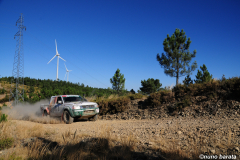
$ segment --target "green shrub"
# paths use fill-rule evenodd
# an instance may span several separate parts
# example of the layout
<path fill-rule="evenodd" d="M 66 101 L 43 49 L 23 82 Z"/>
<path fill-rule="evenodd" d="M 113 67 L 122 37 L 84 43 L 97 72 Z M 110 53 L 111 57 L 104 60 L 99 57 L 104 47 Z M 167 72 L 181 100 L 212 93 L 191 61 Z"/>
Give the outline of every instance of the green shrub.
<path fill-rule="evenodd" d="M 178 111 L 182 110 L 182 108 L 184 108 L 183 104 L 184 106 L 183 102 L 178 102 L 180 103 L 176 103 L 176 105 L 175 110 Z"/>
<path fill-rule="evenodd" d="M 0 139 L 0 150 L 3 150 L 9 148 L 13 145 L 14 139 L 12 138 L 2 138 L 4 139 Z"/>
<path fill-rule="evenodd" d="M 160 90 L 160 88 L 162 85 L 159 80 L 159 79 L 148 78 L 150 79 L 141 81 L 142 88 L 141 86 L 140 90 L 144 93 L 147 94 L 154 93 Z"/>
<path fill-rule="evenodd" d="M 192 104 L 189 96 L 186 96 L 184 100 L 182 102 L 182 107 L 184 108 L 190 106 Z"/>
<path fill-rule="evenodd" d="M 25 160 L 21 157 L 16 155 L 15 151 L 14 153 L 13 153 L 9 156 L 8 160 Z M 31 160 L 31 158 L 28 158 L 28 160 Z M 1 159 L 0 158 L 0 160 L 1 160 Z"/>
<path fill-rule="evenodd" d="M 133 94 L 137 93 L 132 89 L 129 91 Z"/>
<path fill-rule="evenodd" d="M 4 98 L 0 100 L 0 103 L 7 102 L 9 101 L 9 96 L 6 94 Z"/>
<path fill-rule="evenodd" d="M 2 114 L 0 118 L 0 124 L 2 122 L 6 122 L 7 120 L 8 115 Z"/>
<path fill-rule="evenodd" d="M 144 96 L 143 95 L 138 93 L 134 94 L 131 94 L 128 96 L 131 100 L 140 99 Z"/>
<path fill-rule="evenodd" d="M 163 103 L 167 103 L 172 102 L 174 101 L 174 97 L 172 96 L 172 92 L 162 91 L 160 91 L 156 93 L 151 93 L 149 97 L 147 98 L 147 102 L 150 106 L 154 107 L 158 106 Z"/>
<path fill-rule="evenodd" d="M 104 114 L 108 113 L 109 108 L 108 107 L 108 100 L 106 99 L 104 100 L 96 100 L 97 104 L 98 103 L 100 110 L 100 114 Z"/>
<path fill-rule="evenodd" d="M 213 95 L 211 94 L 209 95 L 208 96 L 209 101 L 210 100 L 213 99 Z"/>
<path fill-rule="evenodd" d="M 108 113 L 113 114 L 121 112 L 124 112 L 127 108 L 127 106 L 130 101 L 129 97 L 123 96 L 125 97 L 120 97 L 116 99 L 106 99 L 102 100 L 98 99 L 95 101 L 98 103 L 100 110 L 100 114 L 106 114 Z"/>
<path fill-rule="evenodd" d="M 3 87 L 1 90 L 0 88 L 0 94 L 3 94 L 7 92 Z"/>
<path fill-rule="evenodd" d="M 112 111 L 116 110 L 115 111 L 115 113 L 122 112 L 124 112 L 127 108 L 128 110 L 127 106 L 130 101 L 131 100 L 127 97 L 121 97 L 117 99 L 116 100 L 111 102 L 110 105 L 111 103 Z"/>

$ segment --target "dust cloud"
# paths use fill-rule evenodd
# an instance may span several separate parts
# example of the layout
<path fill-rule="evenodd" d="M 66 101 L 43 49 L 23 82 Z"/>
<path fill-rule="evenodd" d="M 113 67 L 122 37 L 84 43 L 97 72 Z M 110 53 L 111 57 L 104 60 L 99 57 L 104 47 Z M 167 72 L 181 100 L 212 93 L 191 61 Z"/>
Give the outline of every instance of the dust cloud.
<path fill-rule="evenodd" d="M 43 104 L 49 104 L 49 100 L 45 99 L 46 100 L 42 100 L 33 104 L 27 102 L 23 102 L 16 106 L 14 106 L 10 109 L 3 109 L 2 112 L 8 115 L 8 118 L 16 120 L 26 120 L 40 123 L 49 124 L 54 124 L 61 123 L 61 118 L 43 117 L 40 109 L 40 105 Z"/>

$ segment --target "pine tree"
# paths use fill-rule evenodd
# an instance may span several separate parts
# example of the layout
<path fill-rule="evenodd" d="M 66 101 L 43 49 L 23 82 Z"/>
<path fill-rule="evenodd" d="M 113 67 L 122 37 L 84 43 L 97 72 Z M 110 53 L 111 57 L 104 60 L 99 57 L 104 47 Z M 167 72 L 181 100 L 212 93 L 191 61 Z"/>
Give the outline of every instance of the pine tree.
<path fill-rule="evenodd" d="M 189 75 L 186 77 L 185 78 L 183 81 L 183 83 L 187 86 L 189 86 L 189 84 L 193 84 L 193 82 L 190 76 Z"/>
<path fill-rule="evenodd" d="M 184 76 L 189 74 L 197 68 L 197 64 L 196 61 L 190 66 L 189 67 L 190 60 L 196 56 L 196 50 L 193 51 L 193 53 L 190 53 L 189 48 L 191 43 L 190 38 L 187 39 L 184 31 L 182 30 L 176 29 L 173 35 L 170 38 L 168 34 L 163 43 L 165 54 L 163 52 L 161 57 L 158 52 L 157 56 L 157 60 L 164 69 L 164 73 L 172 77 L 176 77 L 176 85 L 178 85 L 178 83 L 179 77 Z"/>
<path fill-rule="evenodd" d="M 124 90 L 125 86 L 125 79 L 123 74 L 121 74 L 119 69 L 117 69 L 113 77 L 111 78 L 110 79 L 110 83 L 112 83 L 112 87 L 114 91 L 115 89 L 117 92 L 118 93 L 123 90 Z"/>
<path fill-rule="evenodd" d="M 141 82 L 142 87 L 140 89 L 142 92 L 148 94 L 156 92 L 160 90 L 160 88 L 162 85 L 159 80 L 160 79 L 156 79 L 154 80 L 153 78 L 149 78 L 146 82 L 146 80 L 142 81 Z"/>
<path fill-rule="evenodd" d="M 132 89 L 129 91 L 133 94 L 137 93 Z"/>
<path fill-rule="evenodd" d="M 197 83 L 201 83 L 208 82 L 212 79 L 212 73 L 210 76 L 210 73 L 209 73 L 205 64 L 202 65 L 204 66 L 200 66 L 200 69 L 203 71 L 198 70 L 196 77 L 196 80 L 193 80 Z"/>

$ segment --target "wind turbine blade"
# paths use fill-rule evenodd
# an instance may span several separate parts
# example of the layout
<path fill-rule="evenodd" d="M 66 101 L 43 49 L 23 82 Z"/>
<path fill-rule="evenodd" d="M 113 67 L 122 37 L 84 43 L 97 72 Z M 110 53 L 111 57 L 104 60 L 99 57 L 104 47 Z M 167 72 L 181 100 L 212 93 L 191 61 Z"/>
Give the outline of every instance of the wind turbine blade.
<path fill-rule="evenodd" d="M 64 64 L 67 72 L 67 67 L 66 66 L 64 62 Z"/>
<path fill-rule="evenodd" d="M 64 59 L 59 56 L 59 58 L 60 58 L 65 61 Z"/>
<path fill-rule="evenodd" d="M 56 55 L 47 63 L 48 65 L 56 56 Z"/>
<path fill-rule="evenodd" d="M 68 70 L 68 72 L 69 72 L 73 70 Z"/>
<path fill-rule="evenodd" d="M 55 38 L 56 51 L 56 54 L 58 54 L 57 47 L 57 43 Z"/>

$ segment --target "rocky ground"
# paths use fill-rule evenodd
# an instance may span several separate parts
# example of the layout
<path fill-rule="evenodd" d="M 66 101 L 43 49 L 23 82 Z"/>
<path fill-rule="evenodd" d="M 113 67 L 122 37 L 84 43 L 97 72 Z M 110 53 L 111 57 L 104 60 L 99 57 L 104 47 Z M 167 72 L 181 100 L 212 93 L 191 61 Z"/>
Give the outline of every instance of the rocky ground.
<path fill-rule="evenodd" d="M 16 126 L 20 126 L 23 128 L 34 128 L 37 124 L 37 127 L 44 131 L 43 137 L 50 142 L 54 142 L 59 145 L 64 145 L 67 141 L 66 137 L 74 137 L 78 141 L 86 142 L 86 139 L 97 137 L 104 137 L 110 139 L 112 139 L 116 146 L 125 144 L 133 146 L 134 152 L 144 154 L 151 159 L 169 159 L 163 157 L 168 157 L 172 154 L 177 154 L 190 159 L 197 155 L 203 154 L 206 155 L 236 155 L 240 160 L 240 103 L 236 101 L 230 100 L 224 102 L 220 101 L 214 103 L 207 101 L 201 103 L 201 105 L 196 103 L 180 111 L 170 112 L 169 108 L 171 108 L 173 104 L 167 104 L 154 108 L 145 106 L 143 100 L 133 100 L 129 105 L 129 109 L 122 113 L 110 115 L 99 116 L 99 119 L 95 122 L 80 120 L 68 125 L 60 123 L 56 124 L 46 124 L 20 120 L 11 120 Z M 19 141 L 23 144 L 28 142 L 29 138 L 25 139 Z M 34 140 L 35 136 L 29 139 Z M 5 153 L 1 150 L 1 154 Z"/>
<path fill-rule="evenodd" d="M 181 110 L 173 110 L 175 106 L 175 104 L 174 103 L 170 104 L 163 104 L 160 106 L 152 108 L 152 107 L 147 105 L 144 99 L 132 100 L 130 104 L 128 106 L 128 110 L 124 112 L 115 114 L 111 114 L 103 115 L 98 118 L 108 120 L 115 120 L 113 119 L 120 120 L 135 120 L 148 119 L 171 118 L 187 117 L 190 118 L 204 117 L 209 118 L 240 118 L 240 104 L 238 101 L 230 100 L 225 101 L 219 100 L 205 101 L 203 100 L 207 97 L 203 96 L 197 96 L 195 100 L 191 100 L 195 103 L 193 103 L 188 107 L 184 108 Z"/>
<path fill-rule="evenodd" d="M 55 142 L 60 145 L 64 144 L 63 140 L 63 135 L 69 134 L 71 135 L 76 134 L 76 140 L 83 141 L 87 138 L 96 137 L 102 137 L 114 139 L 117 146 L 122 144 L 126 139 L 126 143 L 131 144 L 134 148 L 134 152 L 142 152 L 147 155 L 156 157 L 161 156 L 168 156 L 163 153 L 170 151 L 179 152 L 189 158 L 195 154 L 204 154 L 209 155 L 213 154 L 236 155 L 240 156 L 240 129 L 239 118 L 228 118 L 224 119 L 212 118 L 190 118 L 183 117 L 179 118 L 163 118 L 155 120 L 99 120 L 95 122 L 85 121 L 77 121 L 70 125 L 62 124 L 38 124 L 38 127 L 45 131 L 45 138 L 51 142 Z M 37 123 L 20 120 L 12 120 L 16 125 L 28 128 L 33 128 Z M 20 141 L 24 143 L 24 139 Z"/>

